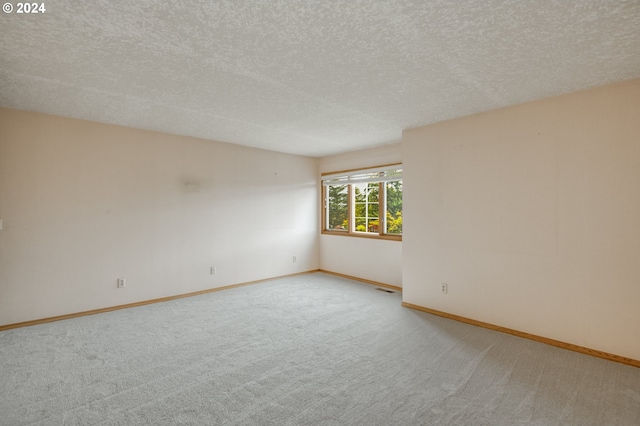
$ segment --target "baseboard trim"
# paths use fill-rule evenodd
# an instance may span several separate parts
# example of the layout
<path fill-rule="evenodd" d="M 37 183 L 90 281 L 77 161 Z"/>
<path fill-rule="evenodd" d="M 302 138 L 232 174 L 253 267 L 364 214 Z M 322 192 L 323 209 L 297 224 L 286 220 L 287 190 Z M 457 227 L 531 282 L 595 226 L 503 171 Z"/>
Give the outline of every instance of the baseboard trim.
<path fill-rule="evenodd" d="M 4 325 L 0 325 L 0 331 L 24 327 L 69 319 L 108 312 L 151 304 L 158 303 L 189 297 L 230 289 L 245 286 L 257 284 L 283 278 L 309 274 L 321 271 L 317 269 L 303 272 L 263 279 L 224 286 L 171 296 L 130 303 L 74 313 L 39 319 Z"/>
<path fill-rule="evenodd" d="M 396 291 L 402 292 L 402 288 L 397 286 L 370 280 L 357 277 L 339 273 L 331 271 L 320 269 L 319 272 L 321 272 L 337 276 L 344 278 L 353 280 L 361 282 L 368 284 L 386 288 Z"/>
<path fill-rule="evenodd" d="M 635 367 L 640 368 L 640 360 L 625 357 L 593 349 L 556 340 L 500 326 L 456 315 L 413 304 L 402 301 L 402 306 L 412 309 L 476 326 L 512 335 L 539 342 L 580 353 L 616 362 Z"/>

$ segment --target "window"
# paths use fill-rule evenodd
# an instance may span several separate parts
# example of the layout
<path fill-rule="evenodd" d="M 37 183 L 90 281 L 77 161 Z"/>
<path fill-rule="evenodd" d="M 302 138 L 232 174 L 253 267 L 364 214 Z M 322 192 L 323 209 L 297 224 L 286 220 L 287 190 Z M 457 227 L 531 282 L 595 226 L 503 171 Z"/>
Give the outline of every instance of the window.
<path fill-rule="evenodd" d="M 400 164 L 368 169 L 326 174 L 322 174 L 323 214 L 322 232 L 328 234 L 386 238 L 400 240 L 402 235 L 402 169 Z"/>

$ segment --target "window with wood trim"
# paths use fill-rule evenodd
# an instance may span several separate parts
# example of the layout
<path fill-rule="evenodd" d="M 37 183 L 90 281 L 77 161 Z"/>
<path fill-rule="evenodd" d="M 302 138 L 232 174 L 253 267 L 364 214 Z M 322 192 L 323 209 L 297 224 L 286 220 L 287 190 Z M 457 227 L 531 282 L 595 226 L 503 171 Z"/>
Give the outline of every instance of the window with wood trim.
<path fill-rule="evenodd" d="M 323 174 L 322 179 L 323 215 L 322 232 L 326 234 L 343 235 L 366 237 L 374 237 L 400 240 L 402 236 L 402 164 L 396 164 L 374 168 Z"/>

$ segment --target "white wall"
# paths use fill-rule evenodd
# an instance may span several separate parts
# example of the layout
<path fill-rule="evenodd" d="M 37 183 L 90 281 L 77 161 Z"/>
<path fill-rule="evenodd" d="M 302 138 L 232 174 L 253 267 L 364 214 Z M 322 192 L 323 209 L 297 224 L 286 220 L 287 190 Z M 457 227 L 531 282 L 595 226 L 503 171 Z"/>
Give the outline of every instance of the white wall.
<path fill-rule="evenodd" d="M 372 239 L 322 234 L 320 238 L 320 249 L 321 269 L 401 287 L 402 283 L 402 241 Z M 379 147 L 322 158 L 320 162 L 320 173 L 355 169 L 402 162 L 402 148 L 400 142 Z"/>
<path fill-rule="evenodd" d="M 318 160 L 203 140 L 0 108 L 0 218 L 4 221 L 0 234 L 0 325 L 134 302 L 310 270 L 319 269 L 319 217 Z M 128 281 L 126 289 L 116 289 L 117 277 L 125 277 Z M 208 274 L 211 265 L 217 266 L 217 275 Z"/>
<path fill-rule="evenodd" d="M 405 131 L 403 139 L 404 177 L 404 220 L 403 297 L 406 302 L 635 359 L 640 359 L 640 198 L 640 79 Z M 449 294 L 441 295 L 438 287 L 443 281 L 449 284 Z"/>

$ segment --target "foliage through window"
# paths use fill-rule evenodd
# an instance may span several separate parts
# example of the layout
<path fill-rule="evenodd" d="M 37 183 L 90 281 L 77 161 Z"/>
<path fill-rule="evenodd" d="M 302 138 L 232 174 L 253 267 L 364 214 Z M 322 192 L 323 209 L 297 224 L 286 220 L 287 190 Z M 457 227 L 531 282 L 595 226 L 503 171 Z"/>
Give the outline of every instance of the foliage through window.
<path fill-rule="evenodd" d="M 402 172 L 401 165 L 394 165 L 362 170 L 322 175 L 323 195 L 323 232 L 356 236 L 376 236 L 394 239 L 400 239 L 402 234 Z"/>

